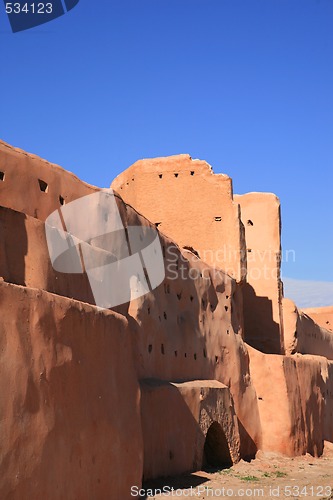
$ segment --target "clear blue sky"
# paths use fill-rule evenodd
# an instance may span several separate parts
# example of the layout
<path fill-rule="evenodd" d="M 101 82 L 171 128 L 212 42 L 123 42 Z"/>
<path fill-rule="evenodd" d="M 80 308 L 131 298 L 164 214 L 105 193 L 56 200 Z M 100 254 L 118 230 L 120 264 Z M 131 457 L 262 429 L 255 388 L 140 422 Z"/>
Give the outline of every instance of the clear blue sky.
<path fill-rule="evenodd" d="M 139 158 L 184 153 L 206 160 L 218 171 L 233 176 L 235 192 L 262 191 L 274 192 L 281 198 L 283 214 L 283 247 L 296 251 L 296 263 L 284 264 L 284 275 L 298 279 L 333 281 L 332 251 L 333 243 L 333 0 L 82 0 L 71 12 L 49 24 L 22 33 L 12 34 L 2 4 L 0 8 L 0 72 L 1 104 L 0 137 L 7 142 L 37 154 L 70 170 L 86 181 L 101 186 L 108 186 L 116 175 Z"/>

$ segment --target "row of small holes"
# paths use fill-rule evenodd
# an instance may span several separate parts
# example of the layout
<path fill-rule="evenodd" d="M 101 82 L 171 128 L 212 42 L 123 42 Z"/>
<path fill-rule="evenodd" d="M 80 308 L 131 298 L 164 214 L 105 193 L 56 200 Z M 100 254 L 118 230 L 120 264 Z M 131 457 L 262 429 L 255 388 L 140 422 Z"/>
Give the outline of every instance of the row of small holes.
<path fill-rule="evenodd" d="M 48 184 L 44 181 L 40 179 L 38 179 L 39 187 L 41 192 L 47 193 L 48 191 Z M 0 182 L 3 182 L 5 179 L 5 173 L 1 171 L 0 172 Z M 59 201 L 62 206 L 63 204 L 64 206 L 65 202 L 64 198 L 60 195 L 59 196 Z"/>
<path fill-rule="evenodd" d="M 204 309 L 206 308 L 206 304 L 205 299 L 202 299 L 202 308 Z M 168 284 L 167 287 L 169 288 L 165 288 L 165 293 L 170 293 L 170 289 Z M 210 304 L 210 307 L 213 312 L 215 310 L 215 306 L 212 304 Z M 181 300 L 182 294 L 180 293 L 181 294 L 177 294 L 178 301 L 179 300 Z M 167 313 L 164 311 L 163 315 L 165 320 L 167 319 Z M 149 315 L 150 315 L 151 310 L 149 306 L 147 309 L 148 316 Z M 225 311 L 228 312 L 229 307 L 225 305 Z M 194 298 L 193 296 L 190 296 L 190 300 L 191 302 L 195 299 Z M 159 320 L 161 321 L 161 316 L 159 316 Z M 228 299 L 228 295 L 226 298 Z M 203 316 L 203 320 L 204 322 L 204 318 Z M 227 333 L 229 333 L 228 330 Z"/>
<path fill-rule="evenodd" d="M 167 315 L 165 311 L 163 314 L 165 320 L 167 320 Z M 159 318 L 160 323 L 162 320 L 160 315 Z M 149 315 L 150 313 L 150 309 L 148 313 Z"/>
<path fill-rule="evenodd" d="M 129 186 L 129 182 L 126 182 L 126 185 Z M 131 178 L 132 182 L 136 179 L 132 178 L 132 180 Z M 123 189 L 123 186 L 120 186 L 120 189 Z"/>
<path fill-rule="evenodd" d="M 153 345 L 149 343 L 148 348 L 148 353 L 151 354 L 153 349 Z M 161 344 L 161 354 L 164 355 L 165 355 L 165 351 L 164 344 Z M 207 358 L 207 353 L 206 349 L 203 349 L 203 354 L 204 358 Z M 215 356 L 215 361 L 217 364 L 219 360 L 219 356 Z M 176 349 L 174 352 L 174 356 L 177 357 L 178 357 L 178 352 Z M 194 353 L 193 356 L 194 360 L 197 360 L 197 353 Z M 184 356 L 186 358 L 187 358 L 187 354 L 185 351 Z M 221 362 L 222 360 L 222 355 L 221 357 Z"/>
<path fill-rule="evenodd" d="M 48 193 L 48 184 L 44 181 L 40 179 L 38 179 L 40 190 L 41 191 L 45 193 Z M 65 203 L 65 202 L 64 198 L 60 195 L 59 194 L 59 199 L 60 205 L 64 205 Z"/>
<path fill-rule="evenodd" d="M 180 173 L 174 173 L 174 177 L 178 178 L 179 174 Z M 194 176 L 195 172 L 194 171 L 190 171 L 190 175 L 193 176 Z M 163 178 L 163 174 L 159 174 L 159 178 L 161 179 Z"/>
<path fill-rule="evenodd" d="M 205 309 L 206 309 L 206 303 L 204 299 L 202 299 L 202 308 Z M 215 306 L 212 304 L 210 304 L 210 306 L 211 310 L 215 310 Z M 181 300 L 181 294 L 177 294 L 178 301 L 179 300 Z M 163 315 L 165 319 L 167 319 L 167 315 L 165 311 L 163 314 Z M 228 310 L 228 306 L 225 306 L 224 305 L 226 313 Z M 193 296 L 191 296 L 190 299 L 191 303 L 194 299 Z M 149 307 L 147 311 L 149 315 L 150 313 L 150 309 Z M 159 316 L 159 317 L 161 321 L 161 316 Z M 169 293 L 171 292 L 167 292 L 165 293 Z"/>
<path fill-rule="evenodd" d="M 195 172 L 194 171 L 190 171 L 190 175 L 193 176 L 194 176 Z M 179 173 L 174 173 L 174 175 L 177 179 L 179 175 Z M 163 178 L 163 174 L 159 174 L 159 178 L 161 179 Z M 129 184 L 129 182 L 126 182 L 127 187 Z M 123 189 L 123 186 L 120 186 L 120 189 Z M 132 181 L 134 181 L 134 178 L 132 178 Z"/>
<path fill-rule="evenodd" d="M 164 288 L 165 294 L 170 294 L 170 285 L 168 284 L 164 284 Z M 206 308 L 206 302 L 204 298 L 202 298 L 202 307 L 205 308 Z M 182 296 L 182 292 L 176 294 L 179 301 L 180 299 L 181 301 Z M 191 302 L 195 299 L 194 298 L 193 296 L 190 296 L 190 300 Z M 228 311 L 228 307 L 226 306 L 225 305 L 225 310 Z M 150 312 L 150 307 L 148 310 L 148 315 Z M 230 296 L 226 296 L 226 299 L 230 298 L 228 297 Z M 211 303 L 211 308 L 214 307 Z"/>

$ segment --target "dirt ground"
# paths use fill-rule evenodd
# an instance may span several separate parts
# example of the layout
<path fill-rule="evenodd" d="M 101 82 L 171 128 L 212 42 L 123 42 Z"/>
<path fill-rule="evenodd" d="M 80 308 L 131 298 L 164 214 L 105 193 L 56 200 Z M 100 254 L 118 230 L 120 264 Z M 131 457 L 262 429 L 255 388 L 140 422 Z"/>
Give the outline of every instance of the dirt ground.
<path fill-rule="evenodd" d="M 325 450 L 323 456 L 319 458 L 314 458 L 309 455 L 293 458 L 287 458 L 277 454 L 258 452 L 256 459 L 249 463 L 242 461 L 229 469 L 208 472 L 203 471 L 145 485 L 146 491 L 146 496 L 141 498 L 153 499 L 176 498 L 193 498 L 203 500 L 211 498 L 262 498 L 266 499 L 275 498 L 307 499 L 314 498 L 324 500 L 333 499 L 333 444 L 325 442 Z M 164 492 L 160 493 L 157 489 L 164 488 Z M 152 489 L 158 491 L 148 491 Z"/>

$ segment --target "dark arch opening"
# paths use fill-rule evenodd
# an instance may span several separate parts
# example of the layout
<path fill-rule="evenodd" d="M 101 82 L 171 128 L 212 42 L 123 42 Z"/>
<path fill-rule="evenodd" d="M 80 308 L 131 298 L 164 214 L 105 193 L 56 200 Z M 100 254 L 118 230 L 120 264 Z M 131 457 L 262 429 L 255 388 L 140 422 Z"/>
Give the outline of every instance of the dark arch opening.
<path fill-rule="evenodd" d="M 208 430 L 204 446 L 204 465 L 212 467 L 223 468 L 229 468 L 233 465 L 227 440 L 224 432 L 221 426 L 218 422 L 213 422 Z"/>

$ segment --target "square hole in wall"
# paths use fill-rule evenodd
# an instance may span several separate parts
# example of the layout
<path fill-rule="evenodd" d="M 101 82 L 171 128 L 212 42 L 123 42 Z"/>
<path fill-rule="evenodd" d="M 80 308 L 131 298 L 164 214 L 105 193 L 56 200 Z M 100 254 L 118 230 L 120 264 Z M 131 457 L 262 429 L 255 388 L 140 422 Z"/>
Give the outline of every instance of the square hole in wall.
<path fill-rule="evenodd" d="M 0 171 L 0 181 L 4 181 L 5 177 L 5 173 Z"/>
<path fill-rule="evenodd" d="M 40 179 L 38 179 L 39 185 L 41 191 L 47 193 L 48 191 L 48 184 L 44 181 Z"/>

